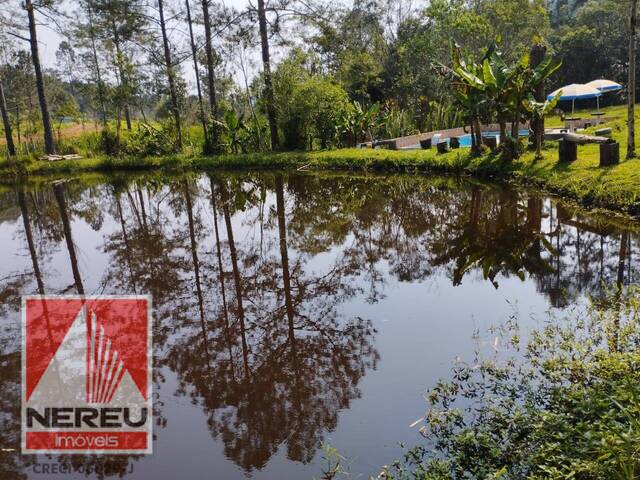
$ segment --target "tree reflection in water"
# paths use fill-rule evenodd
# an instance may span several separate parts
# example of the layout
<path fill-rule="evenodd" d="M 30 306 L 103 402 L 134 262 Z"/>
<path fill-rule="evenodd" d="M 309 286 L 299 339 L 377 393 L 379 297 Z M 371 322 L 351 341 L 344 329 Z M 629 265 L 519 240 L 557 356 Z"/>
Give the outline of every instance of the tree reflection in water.
<path fill-rule="evenodd" d="M 24 256 L 15 262 L 19 268 L 1 271 L 0 297 L 8 328 L 0 331 L 0 380 L 3 394 L 0 400 L 0 445 L 19 448 L 19 326 L 20 295 L 31 293 L 150 293 L 154 303 L 154 383 L 160 386 L 167 368 L 178 376 L 178 389 L 171 394 L 188 397 L 203 411 L 210 434 L 223 443 L 225 455 L 246 471 L 263 468 L 281 447 L 291 461 L 311 462 L 326 434 L 337 427 L 339 413 L 359 397 L 361 380 L 380 360 L 375 344 L 376 332 L 370 320 L 346 314 L 345 306 L 356 300 L 374 303 L 384 300 L 387 282 L 420 283 L 432 278 L 456 286 L 475 281 L 489 281 L 497 288 L 509 276 L 532 281 L 553 307 L 567 306 L 584 293 L 600 296 L 602 284 L 636 282 L 632 259 L 639 241 L 636 225 L 590 215 L 534 194 L 452 179 L 396 176 L 260 173 L 190 177 L 110 177 L 106 183 L 64 182 L 31 189 L 22 186 L 0 198 L 0 228 L 14 228 Z M 60 456 L 59 462 L 77 467 L 102 462 L 105 475 L 125 473 L 132 457 Z M 33 459 L 2 451 L 0 477 L 24 473 Z M 92 247 L 80 230 L 81 223 L 102 235 L 95 255 L 105 257 L 104 268 L 91 261 Z M 157 435 L 163 435 L 163 398 L 156 400 Z M 64 270 L 52 260 L 57 254 L 65 256 Z"/>

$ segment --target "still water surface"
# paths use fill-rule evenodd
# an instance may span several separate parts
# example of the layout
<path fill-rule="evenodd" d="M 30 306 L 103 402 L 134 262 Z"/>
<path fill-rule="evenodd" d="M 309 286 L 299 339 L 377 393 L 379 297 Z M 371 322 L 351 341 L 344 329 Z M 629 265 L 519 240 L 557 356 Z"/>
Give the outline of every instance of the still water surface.
<path fill-rule="evenodd" d="M 472 335 L 515 315 L 525 328 L 543 323 L 548 311 L 567 312 L 590 295 L 600 295 L 604 285 L 637 282 L 638 225 L 615 218 L 590 215 L 539 194 L 454 178 L 265 172 L 192 176 L 90 177 L 3 189 L 0 197 L 0 478 L 85 478 L 85 474 L 52 474 L 56 468 L 99 469 L 96 477 L 123 476 L 128 479 L 309 479 L 322 475 L 322 442 L 329 442 L 345 456 L 353 474 L 371 475 L 401 454 L 400 442 L 411 446 L 421 440 L 411 423 L 425 412 L 425 390 L 449 372 L 454 358 L 470 356 L 478 345 Z M 20 294 L 152 294 L 154 305 L 154 455 L 146 457 L 20 456 Z"/>

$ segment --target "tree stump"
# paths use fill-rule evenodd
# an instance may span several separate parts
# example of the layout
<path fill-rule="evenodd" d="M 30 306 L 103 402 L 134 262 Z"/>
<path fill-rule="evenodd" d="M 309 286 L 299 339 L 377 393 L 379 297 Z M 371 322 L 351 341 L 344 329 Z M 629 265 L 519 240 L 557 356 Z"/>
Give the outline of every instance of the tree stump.
<path fill-rule="evenodd" d="M 449 144 L 451 149 L 456 149 L 460 148 L 460 141 L 459 137 L 452 137 L 450 140 Z"/>
<path fill-rule="evenodd" d="M 620 160 L 620 146 L 618 142 L 612 142 L 610 143 L 606 143 L 600 144 L 600 167 L 604 167 L 618 164 Z"/>
<path fill-rule="evenodd" d="M 496 149 L 498 145 L 498 137 L 494 136 L 486 136 L 488 137 L 483 137 L 483 143 L 492 150 Z"/>
<path fill-rule="evenodd" d="M 426 138 L 428 139 L 420 140 L 420 142 L 419 142 L 422 149 L 431 149 L 432 145 L 432 139 L 430 138 Z"/>
<path fill-rule="evenodd" d="M 577 143 L 565 140 L 561 140 L 559 143 L 559 162 L 572 162 L 577 160 Z"/>
<path fill-rule="evenodd" d="M 447 141 L 442 141 L 437 144 L 437 150 L 439 154 L 447 153 L 449 150 L 449 146 Z"/>

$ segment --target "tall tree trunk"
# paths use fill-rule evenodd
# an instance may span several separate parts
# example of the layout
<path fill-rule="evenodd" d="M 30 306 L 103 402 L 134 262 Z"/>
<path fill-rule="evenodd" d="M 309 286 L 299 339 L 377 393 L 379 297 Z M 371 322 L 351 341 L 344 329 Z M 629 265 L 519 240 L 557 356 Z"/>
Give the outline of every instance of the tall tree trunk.
<path fill-rule="evenodd" d="M 176 146 L 178 150 L 182 150 L 182 136 L 180 115 L 178 101 L 177 92 L 175 82 L 175 73 L 172 62 L 168 38 L 166 31 L 166 25 L 164 15 L 163 0 L 158 0 L 160 23 L 163 40 L 165 62 L 166 66 L 171 100 L 171 109 L 175 124 L 177 139 Z"/>
<path fill-rule="evenodd" d="M 207 122 L 203 102 L 200 80 L 197 56 L 197 50 L 194 38 L 191 14 L 189 0 L 185 0 L 190 39 L 190 42 L 196 80 L 197 93 L 199 105 L 200 116 L 205 140 L 208 138 L 207 127 Z"/>
<path fill-rule="evenodd" d="M 95 39 L 95 33 L 93 21 L 93 14 L 90 2 L 86 2 L 89 25 L 89 31 L 92 49 L 92 54 L 95 66 L 99 100 L 101 109 L 101 117 L 103 127 L 106 127 L 107 118 L 106 109 L 106 104 L 104 90 L 104 85 L 102 80 Z"/>
<path fill-rule="evenodd" d="M 214 54 L 213 54 L 211 24 L 208 5 L 209 0 L 202 0 L 203 19 L 205 31 L 205 52 L 207 60 L 207 78 L 209 94 L 209 102 L 212 116 L 217 119 L 218 111 L 215 87 Z"/>
<path fill-rule="evenodd" d="M 44 133 L 45 151 L 48 155 L 55 153 L 55 147 L 53 134 L 44 86 L 44 80 L 40 62 L 34 8 L 31 0 L 25 0 L 25 7 L 28 13 L 29 22 L 31 54 L 35 72 L 37 90 L 40 106 Z"/>
<path fill-rule="evenodd" d="M 16 112 L 16 129 L 18 140 L 18 144 L 20 147 L 22 142 L 21 139 L 21 129 L 20 125 L 21 121 L 20 116 L 20 105 L 18 101 L 17 100 L 15 104 Z"/>
<path fill-rule="evenodd" d="M 539 118 L 534 118 L 532 123 L 533 141 L 537 157 L 541 157 L 541 152 L 544 135 L 545 124 L 543 116 Z M 546 46 L 540 44 L 536 44 L 532 46 L 530 54 L 531 66 L 534 68 L 541 64 L 546 54 Z M 534 97 L 537 102 L 545 102 L 545 83 L 544 81 L 535 87 L 534 93 Z"/>
<path fill-rule="evenodd" d="M 128 131 L 132 130 L 129 102 L 129 86 L 128 79 L 124 70 L 124 58 L 121 47 L 120 38 L 117 27 L 114 22 L 112 25 L 112 31 L 114 39 L 114 43 L 116 50 L 116 60 L 118 72 L 120 79 L 120 83 L 123 89 L 125 97 L 123 102 L 123 106 L 127 128 Z"/>
<path fill-rule="evenodd" d="M 259 26 L 261 42 L 261 48 L 265 88 L 266 106 L 270 132 L 271 146 L 272 150 L 278 150 L 278 137 L 276 115 L 275 104 L 272 81 L 270 62 L 269 41 L 268 36 L 266 14 L 264 0 L 258 0 L 258 6 Z"/>
<path fill-rule="evenodd" d="M 628 131 L 627 154 L 627 158 L 633 158 L 636 156 L 635 147 L 635 112 L 636 90 L 636 30 L 637 10 L 638 0 L 631 0 L 630 24 L 629 41 L 629 51 L 628 92 Z"/>
<path fill-rule="evenodd" d="M 62 222 L 64 235 L 66 242 L 72 269 L 73 276 L 77 291 L 80 295 L 84 295 L 84 289 L 79 270 L 77 258 L 72 236 L 72 232 L 64 195 L 64 187 L 62 183 L 55 183 L 53 187 L 55 197 L 58 204 L 60 216 Z"/>
<path fill-rule="evenodd" d="M 13 140 L 11 126 L 9 117 L 3 88 L 1 80 L 0 81 L 0 111 L 2 118 L 6 141 L 7 143 L 7 149 L 10 156 L 16 156 L 16 151 L 15 146 Z"/>

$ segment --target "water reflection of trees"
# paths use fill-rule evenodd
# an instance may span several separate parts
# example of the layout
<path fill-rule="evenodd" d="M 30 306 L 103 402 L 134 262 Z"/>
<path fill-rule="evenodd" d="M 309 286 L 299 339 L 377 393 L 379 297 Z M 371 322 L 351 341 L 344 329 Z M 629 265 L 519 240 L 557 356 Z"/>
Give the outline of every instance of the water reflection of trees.
<path fill-rule="evenodd" d="M 373 303 L 383 299 L 387 281 L 418 282 L 445 277 L 455 286 L 472 281 L 489 281 L 498 288 L 506 278 L 531 278 L 553 306 L 565 306 L 582 293 L 599 294 L 602 284 L 636 282 L 632 259 L 639 241 L 635 228 L 622 229 L 610 220 L 587 215 L 536 195 L 455 180 L 400 176 L 357 176 L 290 174 L 245 174 L 192 178 L 141 178 L 88 185 L 77 182 L 58 183 L 34 189 L 20 187 L 10 196 L 0 196 L 0 222 L 19 224 L 17 239 L 24 248 L 23 270 L 3 273 L 0 289 L 4 312 L 18 325 L 20 293 L 151 293 L 154 301 L 155 363 L 176 372 L 179 384 L 176 394 L 189 397 L 204 410 L 211 434 L 223 442 L 226 455 L 246 470 L 261 468 L 282 445 L 290 459 L 303 462 L 311 461 L 324 434 L 336 428 L 339 412 L 359 396 L 359 380 L 378 363 L 374 329 L 367 319 L 345 317 L 342 306 L 357 297 Z M 0 341 L 0 381 L 7 394 L 0 405 L 3 428 L 0 437 L 3 445 L 17 445 L 20 418 L 14 410 L 20 392 L 10 393 L 19 383 L 19 356 L 7 330 Z M 77 259 L 85 241 L 75 226 L 82 221 L 104 236 L 100 253 L 109 257 L 105 272 L 95 272 Z M 115 473 L 126 471 L 130 458 L 105 459 Z M 51 259 L 58 251 L 68 262 L 66 271 L 58 272 Z M 88 458 L 60 457 L 61 462 L 77 466 Z M 6 468 L 23 469 L 17 456 L 10 456 Z M 163 382 L 162 369 L 154 369 L 155 384 Z M 160 401 L 155 412 L 163 425 Z"/>
<path fill-rule="evenodd" d="M 298 256 L 290 262 L 287 237 L 284 188 L 282 176 L 272 178 L 276 195 L 274 209 L 261 227 L 258 242 L 238 241 L 237 225 L 232 219 L 239 209 L 260 201 L 252 185 L 223 179 L 211 181 L 211 208 L 214 221 L 218 221 L 215 251 L 224 256 L 222 278 L 217 290 L 229 299 L 227 306 L 220 302 L 202 334 L 194 327 L 191 335 L 181 335 L 167 357 L 167 365 L 179 373 L 182 393 L 188 394 L 204 408 L 211 433 L 223 441 L 226 455 L 246 470 L 263 467 L 281 445 L 285 445 L 289 459 L 306 462 L 313 458 L 324 433 L 336 428 L 339 411 L 348 407 L 351 400 L 359 396 L 358 383 L 367 370 L 375 367 L 378 357 L 373 344 L 374 331 L 369 320 L 340 318 L 336 307 L 356 293 L 347 280 L 353 272 L 338 263 L 322 275 L 315 275 L 304 268 L 305 256 Z M 195 270 L 210 270 L 213 265 L 203 265 Z M 206 361 L 197 361 L 204 351 Z M 192 253 L 194 268 L 198 257 Z M 198 215 L 188 214 L 197 223 Z M 259 256 L 260 247 L 267 253 Z"/>

